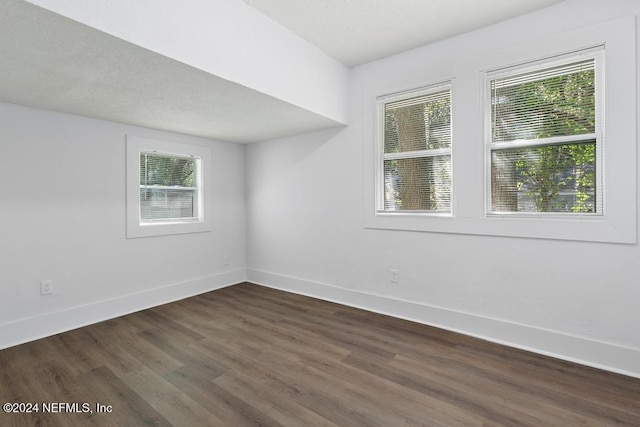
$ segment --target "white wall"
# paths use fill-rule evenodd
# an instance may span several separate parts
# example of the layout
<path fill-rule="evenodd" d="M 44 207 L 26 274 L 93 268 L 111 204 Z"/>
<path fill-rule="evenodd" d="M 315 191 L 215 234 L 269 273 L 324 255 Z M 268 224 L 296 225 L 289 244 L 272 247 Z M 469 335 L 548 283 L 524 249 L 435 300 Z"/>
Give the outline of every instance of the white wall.
<path fill-rule="evenodd" d="M 497 25 L 352 69 L 351 94 L 352 119 L 349 128 L 260 143 L 246 147 L 248 279 L 262 284 L 329 299 L 435 325 L 551 355 L 640 377 L 640 250 L 636 244 L 617 244 L 368 229 L 363 228 L 363 207 L 365 183 L 365 156 L 372 148 L 375 105 L 367 103 L 372 82 L 380 80 L 410 87 L 415 81 L 429 82 L 431 70 L 438 69 L 439 60 L 451 61 L 540 38 L 616 18 L 640 14 L 640 4 L 636 1 L 569 0 L 556 6 Z M 400 270 L 400 284 L 390 284 L 389 268 Z"/>
<path fill-rule="evenodd" d="M 0 349 L 12 345 L 191 295 L 242 281 L 245 265 L 244 146 L 232 144 L 5 104 L 0 104 L 0 184 L 2 188 L 0 209 Z M 211 146 L 214 195 L 213 208 L 213 232 L 135 239 L 126 239 L 125 220 L 125 134 Z M 54 280 L 55 295 L 39 296 L 40 280 Z M 229 255 L 231 265 L 223 266 L 224 255 Z"/>

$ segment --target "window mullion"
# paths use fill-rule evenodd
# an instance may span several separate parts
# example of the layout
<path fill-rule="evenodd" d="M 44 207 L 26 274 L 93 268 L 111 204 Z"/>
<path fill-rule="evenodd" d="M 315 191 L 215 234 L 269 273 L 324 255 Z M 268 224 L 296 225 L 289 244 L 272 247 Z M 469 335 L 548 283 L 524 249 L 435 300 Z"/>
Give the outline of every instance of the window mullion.
<path fill-rule="evenodd" d="M 185 191 L 190 190 L 188 191 L 198 190 L 198 187 L 175 186 L 155 185 L 145 185 L 141 184 L 140 187 L 142 189 L 153 189 L 166 190 Z"/>
<path fill-rule="evenodd" d="M 582 142 L 596 139 L 596 133 L 587 133 L 589 134 L 571 135 L 554 137 L 525 140 L 517 140 L 505 142 L 491 143 L 490 147 L 492 151 L 500 150 L 504 149 L 523 148 L 556 145 L 562 145 L 574 143 L 580 143 Z"/>
<path fill-rule="evenodd" d="M 444 148 L 442 149 L 438 149 L 420 150 L 404 152 L 396 153 L 385 153 L 383 157 L 384 160 L 389 160 L 408 159 L 413 158 L 434 157 L 446 155 L 451 155 L 451 148 Z"/>

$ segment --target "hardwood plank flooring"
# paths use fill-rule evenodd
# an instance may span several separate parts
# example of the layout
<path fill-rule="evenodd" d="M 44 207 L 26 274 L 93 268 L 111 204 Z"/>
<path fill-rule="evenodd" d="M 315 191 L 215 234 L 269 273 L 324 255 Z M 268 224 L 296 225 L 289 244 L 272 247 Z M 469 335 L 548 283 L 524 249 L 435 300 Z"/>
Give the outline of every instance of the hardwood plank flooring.
<path fill-rule="evenodd" d="M 248 283 L 244 283 L 0 351 L 0 403 L 39 403 L 39 413 L 0 413 L 0 426 L 138 426 L 237 426 L 254 425 L 277 426 L 579 426 L 640 425 L 640 380 L 534 354 L 435 328 Z M 110 411 L 98 412 L 96 404 L 105 405 Z M 90 412 L 83 412 L 85 402 Z"/>

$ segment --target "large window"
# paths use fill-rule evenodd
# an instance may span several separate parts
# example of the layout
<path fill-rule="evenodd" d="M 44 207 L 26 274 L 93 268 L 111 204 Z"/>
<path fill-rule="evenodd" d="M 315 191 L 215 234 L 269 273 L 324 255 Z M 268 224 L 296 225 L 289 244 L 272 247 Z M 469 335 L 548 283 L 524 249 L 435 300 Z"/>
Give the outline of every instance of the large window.
<path fill-rule="evenodd" d="M 141 237 L 198 232 L 210 230 L 210 216 L 208 210 L 208 198 L 205 190 L 209 175 L 210 155 L 209 149 L 198 145 L 186 144 L 129 136 L 127 140 L 127 237 Z"/>
<path fill-rule="evenodd" d="M 603 214 L 603 136 L 602 127 L 603 87 L 601 73 L 603 69 L 603 49 L 596 49 L 504 70 L 487 73 L 488 103 L 489 107 L 487 152 L 489 193 L 488 212 L 495 214 L 511 213 L 566 214 Z"/>
<path fill-rule="evenodd" d="M 448 84 L 385 97 L 378 100 L 381 127 L 379 139 L 379 148 L 380 154 L 378 177 L 378 212 L 451 213 L 451 176 L 452 172 L 451 157 L 451 90 Z"/>

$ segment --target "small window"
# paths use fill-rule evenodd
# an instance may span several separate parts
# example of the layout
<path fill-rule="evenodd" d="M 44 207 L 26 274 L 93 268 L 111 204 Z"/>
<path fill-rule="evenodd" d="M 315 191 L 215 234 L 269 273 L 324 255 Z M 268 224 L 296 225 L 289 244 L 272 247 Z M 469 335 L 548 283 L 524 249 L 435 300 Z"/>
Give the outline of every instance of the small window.
<path fill-rule="evenodd" d="M 488 211 L 493 214 L 517 213 L 530 214 L 580 214 L 603 215 L 603 186 L 602 85 L 600 74 L 602 69 L 603 51 L 598 49 L 544 61 L 536 64 L 489 73 L 487 78 L 490 110 L 488 128 L 488 182 L 489 186 Z"/>
<path fill-rule="evenodd" d="M 201 158 L 192 156 L 188 157 L 172 154 L 143 151 L 140 154 L 140 223 L 151 223 L 161 221 L 170 222 L 199 220 L 199 175 Z"/>
<path fill-rule="evenodd" d="M 451 152 L 451 87 L 447 84 L 401 94 L 384 97 L 378 100 L 380 122 L 379 139 L 379 156 L 377 199 L 377 212 L 396 213 L 451 213 L 451 177 L 452 173 Z"/>
<path fill-rule="evenodd" d="M 209 150 L 202 146 L 128 136 L 127 143 L 127 237 L 140 237 L 198 232 L 211 230 L 209 216 L 206 208 L 208 203 L 205 191 L 205 176 L 208 176 L 207 166 L 210 162 Z"/>

